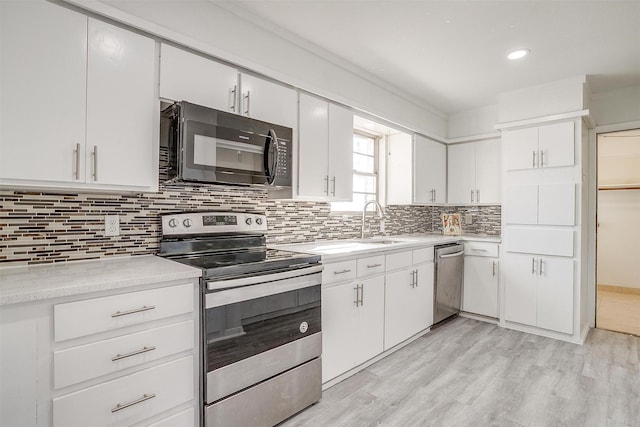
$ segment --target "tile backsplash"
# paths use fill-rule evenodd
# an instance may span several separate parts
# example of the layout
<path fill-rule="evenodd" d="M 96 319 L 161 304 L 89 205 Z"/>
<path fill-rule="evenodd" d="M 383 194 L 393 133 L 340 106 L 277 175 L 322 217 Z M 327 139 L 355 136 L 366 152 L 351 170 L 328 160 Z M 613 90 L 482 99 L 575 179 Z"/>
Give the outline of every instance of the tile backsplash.
<path fill-rule="evenodd" d="M 19 265 L 89 259 L 111 256 L 150 254 L 157 253 L 160 237 L 160 214 L 196 210 L 224 210 L 263 213 L 268 216 L 268 243 L 295 243 L 307 241 L 360 237 L 361 214 L 331 214 L 329 203 L 319 202 L 268 200 L 265 190 L 251 188 L 209 185 L 161 184 L 159 193 L 125 194 L 48 193 L 17 191 L 0 191 L 0 265 Z M 367 214 L 367 236 L 383 234 L 389 235 L 441 231 L 440 215 L 444 212 L 470 213 L 474 219 L 473 225 L 464 228 L 464 232 L 500 235 L 500 207 L 432 207 L 404 206 L 386 206 L 384 234 L 379 232 L 379 219 L 372 213 Z M 120 236 L 104 237 L 104 215 L 120 215 Z"/>

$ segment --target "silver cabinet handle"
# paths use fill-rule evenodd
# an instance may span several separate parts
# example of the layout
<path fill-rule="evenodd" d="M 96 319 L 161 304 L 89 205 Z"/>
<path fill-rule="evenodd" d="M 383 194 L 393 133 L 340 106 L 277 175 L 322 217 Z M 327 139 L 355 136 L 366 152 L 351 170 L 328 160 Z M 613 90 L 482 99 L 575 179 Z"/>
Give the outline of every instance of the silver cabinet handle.
<path fill-rule="evenodd" d="M 536 263 L 535 258 L 532 258 L 532 269 L 531 273 L 534 274 L 536 273 L 535 266 Z"/>
<path fill-rule="evenodd" d="M 416 268 L 415 273 L 415 277 L 414 279 L 415 283 L 415 287 L 418 287 L 419 286 L 419 282 L 418 275 L 419 272 Z"/>
<path fill-rule="evenodd" d="M 439 255 L 439 258 L 443 259 L 444 258 L 448 258 L 460 256 L 464 254 L 464 251 L 460 251 L 460 252 L 453 253 L 451 254 Z"/>
<path fill-rule="evenodd" d="M 476 252 L 488 252 L 488 250 L 487 249 L 471 248 L 469 249 Z"/>
<path fill-rule="evenodd" d="M 325 191 L 324 191 L 327 196 L 329 195 L 329 177 L 327 176 L 326 175 L 324 179 L 325 183 Z"/>
<path fill-rule="evenodd" d="M 234 85 L 232 90 L 231 88 L 230 90 L 230 94 L 231 100 L 229 109 L 234 112 L 236 111 L 237 85 Z"/>
<path fill-rule="evenodd" d="M 76 145 L 76 149 L 74 150 L 75 156 L 75 170 L 74 174 L 76 180 L 79 180 L 80 168 L 80 145 L 78 142 Z"/>
<path fill-rule="evenodd" d="M 245 106 L 246 104 L 246 107 L 244 113 L 248 116 L 249 116 L 250 108 L 250 91 L 247 91 L 246 96 L 245 94 L 244 98 L 246 101 Z"/>
<path fill-rule="evenodd" d="M 474 200 L 474 191 L 475 190 L 471 189 L 471 201 L 473 204 Z"/>
<path fill-rule="evenodd" d="M 410 281 L 410 285 L 413 289 L 415 286 L 415 270 L 412 270 L 410 273 L 410 277 L 411 277 Z"/>
<path fill-rule="evenodd" d="M 360 301 L 360 306 L 363 306 L 363 296 L 364 292 L 363 288 L 363 284 L 361 284 L 359 285 L 360 291 L 360 298 L 359 303 Z"/>
<path fill-rule="evenodd" d="M 382 266 L 382 264 L 377 263 L 375 264 L 367 265 L 367 268 L 374 268 Z"/>
<path fill-rule="evenodd" d="M 538 259 L 538 275 L 543 275 L 543 261 L 540 257 L 540 259 Z"/>
<path fill-rule="evenodd" d="M 535 168 L 536 166 L 536 153 L 535 149 L 532 153 L 532 168 Z"/>
<path fill-rule="evenodd" d="M 118 403 L 115 407 L 111 409 L 111 412 L 114 413 L 124 409 L 143 402 L 151 399 L 156 397 L 156 393 L 152 393 L 150 394 L 144 394 L 142 397 L 127 403 L 122 404 Z"/>
<path fill-rule="evenodd" d="M 343 269 L 345 270 L 338 271 L 334 271 L 334 275 L 344 274 L 352 271 L 350 270 L 352 269 Z"/>
<path fill-rule="evenodd" d="M 148 352 L 155 350 L 157 348 L 154 346 L 150 346 L 148 347 L 146 346 L 142 348 L 142 349 L 123 354 L 118 354 L 110 359 L 115 362 L 115 361 L 130 357 Z"/>
<path fill-rule="evenodd" d="M 152 310 L 156 308 L 155 306 L 143 306 L 143 307 L 126 311 L 118 311 L 115 313 L 111 314 L 112 319 L 113 318 L 128 315 L 146 311 Z"/>
<path fill-rule="evenodd" d="M 93 155 L 93 177 L 94 181 L 98 181 L 98 153 L 97 146 L 94 146 Z"/>
<path fill-rule="evenodd" d="M 359 285 L 357 285 L 355 286 L 354 287 L 355 294 L 354 299 L 354 304 L 357 308 L 359 305 Z"/>
<path fill-rule="evenodd" d="M 480 194 L 479 189 L 476 189 L 476 202 L 479 203 L 480 203 Z"/>
<path fill-rule="evenodd" d="M 336 188 L 336 178 L 334 175 L 331 179 L 332 185 L 332 196 L 335 196 Z"/>
<path fill-rule="evenodd" d="M 544 165 L 544 151 L 542 150 L 540 150 L 540 167 L 543 167 Z"/>
<path fill-rule="evenodd" d="M 492 274 L 495 278 L 496 272 L 496 263 L 494 260 L 492 263 Z"/>

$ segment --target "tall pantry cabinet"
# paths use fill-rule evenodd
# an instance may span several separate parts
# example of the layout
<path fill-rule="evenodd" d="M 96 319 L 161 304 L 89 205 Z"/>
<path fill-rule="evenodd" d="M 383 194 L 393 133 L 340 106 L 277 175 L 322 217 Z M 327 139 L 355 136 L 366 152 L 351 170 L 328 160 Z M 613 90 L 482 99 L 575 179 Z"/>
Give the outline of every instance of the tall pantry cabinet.
<path fill-rule="evenodd" d="M 581 228 L 582 202 L 582 154 L 587 132 L 579 118 L 550 124 L 542 123 L 522 128 L 502 129 L 503 171 L 503 204 L 502 209 L 503 241 L 501 258 L 504 307 L 502 322 L 504 326 L 575 342 L 580 341 L 581 325 L 581 254 L 584 250 Z"/>

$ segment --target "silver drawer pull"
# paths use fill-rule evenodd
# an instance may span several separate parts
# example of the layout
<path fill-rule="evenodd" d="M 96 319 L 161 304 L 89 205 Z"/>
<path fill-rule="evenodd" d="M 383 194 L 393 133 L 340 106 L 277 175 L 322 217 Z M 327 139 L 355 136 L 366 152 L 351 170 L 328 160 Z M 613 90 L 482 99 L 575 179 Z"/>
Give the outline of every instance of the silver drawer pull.
<path fill-rule="evenodd" d="M 122 354 L 118 354 L 112 358 L 112 361 L 116 361 L 119 360 L 133 356 L 145 353 L 156 349 L 156 347 L 154 346 L 146 347 L 146 346 L 139 350 L 138 350 L 128 353 Z"/>
<path fill-rule="evenodd" d="M 133 401 L 122 404 L 118 404 L 113 408 L 111 410 L 112 413 L 114 413 L 132 406 L 138 404 L 156 397 L 156 393 L 152 393 L 150 394 L 145 394 L 140 398 L 137 399 Z"/>
<path fill-rule="evenodd" d="M 378 263 L 376 264 L 367 265 L 367 268 L 374 268 L 382 266 L 383 265 Z"/>
<path fill-rule="evenodd" d="M 483 249 L 471 248 L 471 250 L 479 252 L 488 252 L 488 250 L 487 249 Z"/>
<path fill-rule="evenodd" d="M 350 270 L 352 269 L 345 269 L 341 271 L 334 271 L 334 275 L 344 274 L 352 271 Z"/>
<path fill-rule="evenodd" d="M 155 309 L 157 307 L 153 306 L 143 306 L 143 307 L 126 311 L 118 311 L 115 313 L 111 314 L 111 318 L 112 316 L 113 318 L 137 313 Z"/>

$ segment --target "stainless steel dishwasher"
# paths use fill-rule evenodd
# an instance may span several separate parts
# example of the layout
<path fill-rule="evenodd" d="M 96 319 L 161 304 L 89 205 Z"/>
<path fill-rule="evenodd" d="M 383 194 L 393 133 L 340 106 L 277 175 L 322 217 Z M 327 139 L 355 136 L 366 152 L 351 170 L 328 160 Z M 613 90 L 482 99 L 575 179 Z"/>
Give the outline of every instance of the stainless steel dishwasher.
<path fill-rule="evenodd" d="M 435 247 L 435 273 L 434 296 L 434 325 L 456 314 L 460 311 L 463 279 L 464 261 L 464 247 L 459 242 Z"/>

